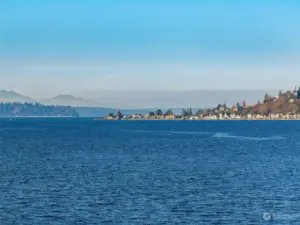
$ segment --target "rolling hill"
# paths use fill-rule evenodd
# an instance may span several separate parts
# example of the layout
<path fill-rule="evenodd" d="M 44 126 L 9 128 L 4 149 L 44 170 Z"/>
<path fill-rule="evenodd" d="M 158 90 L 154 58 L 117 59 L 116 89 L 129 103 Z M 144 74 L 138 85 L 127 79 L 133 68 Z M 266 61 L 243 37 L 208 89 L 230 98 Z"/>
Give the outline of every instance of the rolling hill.
<path fill-rule="evenodd" d="M 21 103 L 30 102 L 30 103 L 37 102 L 37 101 L 31 98 L 18 93 L 13 91 L 0 90 L 0 102 L 17 102 Z"/>
<path fill-rule="evenodd" d="M 46 99 L 42 101 L 43 104 L 58 105 L 65 105 L 87 107 L 96 106 L 97 104 L 89 100 L 86 100 L 81 98 L 75 97 L 71 95 L 58 95 L 54 97 L 49 99 Z"/>
<path fill-rule="evenodd" d="M 269 112 L 274 113 L 299 113 L 300 111 L 300 99 L 298 99 L 293 95 L 289 93 L 286 93 L 279 97 L 280 98 L 275 98 L 270 101 L 266 102 L 262 104 L 257 104 L 253 106 L 252 105 L 251 113 L 257 114 L 255 113 L 264 114 Z"/>

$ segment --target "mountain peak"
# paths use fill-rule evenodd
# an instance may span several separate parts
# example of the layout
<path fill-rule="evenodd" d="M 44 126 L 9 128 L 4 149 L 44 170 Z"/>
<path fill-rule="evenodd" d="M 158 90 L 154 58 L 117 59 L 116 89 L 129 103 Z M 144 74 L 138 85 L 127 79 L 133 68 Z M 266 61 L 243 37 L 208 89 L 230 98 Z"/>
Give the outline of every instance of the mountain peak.
<path fill-rule="evenodd" d="M 13 91 L 8 91 L 3 89 L 1 90 L 0 91 L 0 102 L 18 102 L 22 103 L 27 102 L 34 102 L 36 101 L 29 97 L 28 97 Z"/>
<path fill-rule="evenodd" d="M 52 99 L 57 100 L 78 100 L 82 101 L 84 99 L 79 98 L 69 94 L 62 94 L 58 95 L 52 98 Z"/>
<path fill-rule="evenodd" d="M 56 96 L 49 99 L 44 100 L 43 102 L 47 103 L 46 104 L 58 105 L 62 105 L 79 106 L 93 106 L 97 105 L 95 103 L 88 100 L 83 99 L 69 94 L 60 94 Z"/>

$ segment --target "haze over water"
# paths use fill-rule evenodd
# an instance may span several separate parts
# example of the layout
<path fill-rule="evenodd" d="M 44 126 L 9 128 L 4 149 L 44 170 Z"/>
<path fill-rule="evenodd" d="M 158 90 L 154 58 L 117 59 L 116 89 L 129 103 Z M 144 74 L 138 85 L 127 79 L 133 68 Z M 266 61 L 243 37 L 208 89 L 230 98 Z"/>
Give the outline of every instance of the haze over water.
<path fill-rule="evenodd" d="M 296 224 L 300 219 L 300 192 L 300 143 L 299 139 L 300 127 L 299 121 L 95 121 L 84 119 L 18 119 L 10 121 L 1 119 L 0 136 L 1 145 L 0 152 L 0 175 L 1 179 L 0 202 L 0 224 L 131 224 L 259 224 Z M 272 213 L 272 221 L 263 220 L 264 212 Z"/>

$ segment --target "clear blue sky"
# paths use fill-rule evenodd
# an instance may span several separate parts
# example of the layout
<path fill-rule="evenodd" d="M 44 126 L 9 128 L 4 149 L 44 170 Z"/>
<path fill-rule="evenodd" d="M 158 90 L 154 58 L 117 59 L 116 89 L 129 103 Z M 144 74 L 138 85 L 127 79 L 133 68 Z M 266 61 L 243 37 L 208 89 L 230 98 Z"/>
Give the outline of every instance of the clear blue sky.
<path fill-rule="evenodd" d="M 300 85 L 300 69 L 297 63 L 300 55 L 300 1 L 279 0 L 225 1 L 218 0 L 196 1 L 187 0 L 183 1 L 134 1 L 66 0 L 0 0 L 0 82 L 4 89 L 17 89 L 28 94 L 44 95 L 43 91 L 48 87 L 53 92 L 70 92 L 109 89 L 176 89 L 209 89 L 215 81 L 217 87 L 233 88 L 237 86 L 244 88 L 243 83 L 249 80 L 251 88 L 264 88 L 256 80 L 263 75 L 269 79 L 274 75 L 273 82 L 267 88 L 276 88 L 283 84 L 283 89 L 297 81 Z M 173 81 L 169 82 L 173 76 L 180 81 L 189 78 L 182 86 Z M 30 80 L 31 88 L 26 89 L 20 79 Z M 165 86 L 159 85 L 160 81 L 153 81 L 150 77 L 161 80 Z M 292 82 L 286 82 L 288 73 L 290 74 Z"/>

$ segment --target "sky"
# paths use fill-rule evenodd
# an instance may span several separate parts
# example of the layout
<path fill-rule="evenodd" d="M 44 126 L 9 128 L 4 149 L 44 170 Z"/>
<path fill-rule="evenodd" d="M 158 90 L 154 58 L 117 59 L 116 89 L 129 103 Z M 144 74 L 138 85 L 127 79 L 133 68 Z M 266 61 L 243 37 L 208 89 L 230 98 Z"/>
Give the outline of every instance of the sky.
<path fill-rule="evenodd" d="M 219 0 L 194 1 L 190 0 L 179 1 L 161 0 L 144 1 L 122 0 L 99 1 L 87 0 L 0 0 L 0 89 L 13 90 L 37 98 L 44 98 L 59 94 L 72 94 L 90 98 L 101 92 L 134 91 L 167 91 L 172 92 L 198 90 L 227 90 L 248 89 L 252 90 L 271 89 L 288 89 L 300 84 L 300 2 L 285 0 L 253 0 L 249 1 Z"/>

